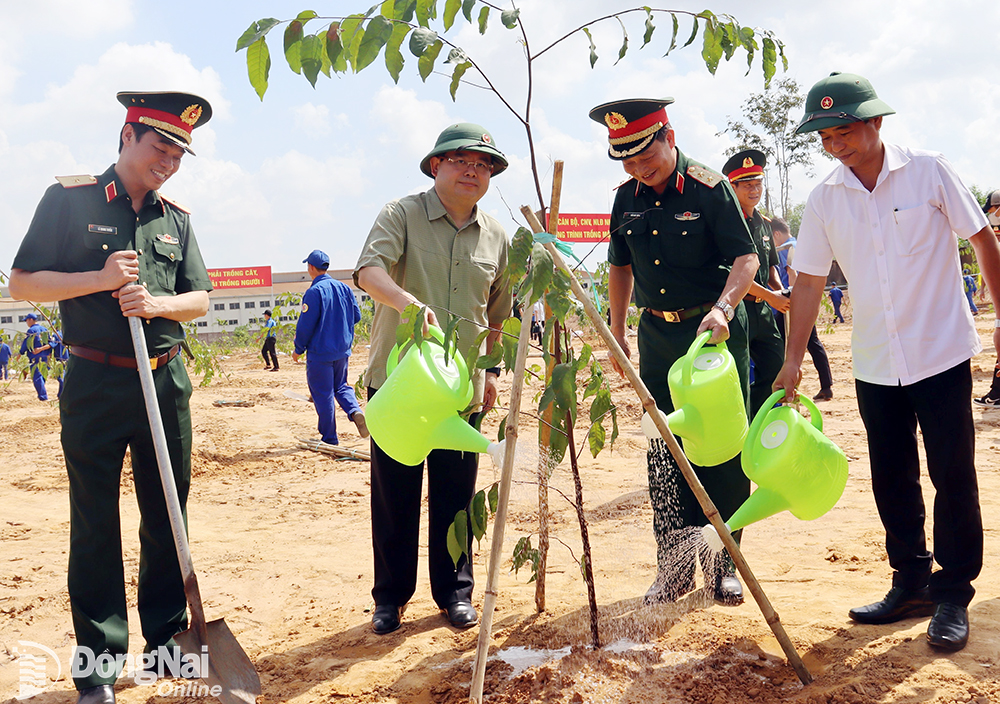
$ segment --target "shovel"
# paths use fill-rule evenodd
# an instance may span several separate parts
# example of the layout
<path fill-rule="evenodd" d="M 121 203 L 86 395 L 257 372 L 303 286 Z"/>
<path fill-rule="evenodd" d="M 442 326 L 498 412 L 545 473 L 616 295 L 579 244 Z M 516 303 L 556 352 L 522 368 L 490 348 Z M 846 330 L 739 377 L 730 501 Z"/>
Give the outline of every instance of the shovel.
<path fill-rule="evenodd" d="M 185 593 L 191 615 L 191 624 L 188 629 L 173 636 L 187 660 L 203 664 L 207 659 L 208 671 L 198 671 L 199 678 L 210 687 L 210 692 L 224 704 L 254 704 L 261 691 L 259 676 L 250 660 L 222 618 L 206 623 L 203 608 L 167 447 L 166 439 L 156 395 L 146 342 L 140 317 L 128 316 L 129 324 L 142 388 L 168 513 L 183 580 Z"/>

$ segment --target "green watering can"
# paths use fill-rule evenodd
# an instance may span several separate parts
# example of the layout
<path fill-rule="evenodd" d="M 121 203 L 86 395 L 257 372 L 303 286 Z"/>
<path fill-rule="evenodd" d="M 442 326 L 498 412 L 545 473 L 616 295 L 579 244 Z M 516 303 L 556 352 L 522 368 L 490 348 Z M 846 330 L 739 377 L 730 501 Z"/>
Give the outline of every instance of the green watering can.
<path fill-rule="evenodd" d="M 848 477 L 848 461 L 844 453 L 822 433 L 822 416 L 814 403 L 804 396 L 799 397 L 810 412 L 810 422 L 790 406 L 771 407 L 785 396 L 784 390 L 778 390 L 769 397 L 755 418 L 749 432 L 741 459 L 743 471 L 758 487 L 726 523 L 728 530 L 735 531 L 786 509 L 801 520 L 813 520 L 828 512 L 842 496 Z M 712 549 L 722 549 L 721 541 L 712 525 L 706 525 L 703 533 Z"/>
<path fill-rule="evenodd" d="M 446 358 L 443 346 L 444 335 L 440 329 L 432 326 L 429 330 L 435 340 L 425 340 L 418 346 L 411 341 L 404 345 L 405 353 L 400 360 L 400 346 L 393 346 L 386 364 L 387 379 L 366 406 L 365 415 L 368 429 L 380 448 L 393 459 L 405 465 L 420 465 L 432 449 L 443 449 L 489 453 L 498 466 L 502 464 L 505 442 L 492 443 L 458 415 L 472 400 L 474 388 L 464 359 L 453 349 Z"/>
<path fill-rule="evenodd" d="M 711 336 L 711 331 L 705 331 L 695 339 L 685 356 L 675 361 L 668 373 L 668 385 L 675 410 L 665 417 L 671 431 L 682 438 L 684 452 L 692 463 L 704 467 L 716 466 L 733 458 L 741 451 L 748 428 L 746 408 L 735 360 L 723 341 L 709 349 L 702 349 Z"/>

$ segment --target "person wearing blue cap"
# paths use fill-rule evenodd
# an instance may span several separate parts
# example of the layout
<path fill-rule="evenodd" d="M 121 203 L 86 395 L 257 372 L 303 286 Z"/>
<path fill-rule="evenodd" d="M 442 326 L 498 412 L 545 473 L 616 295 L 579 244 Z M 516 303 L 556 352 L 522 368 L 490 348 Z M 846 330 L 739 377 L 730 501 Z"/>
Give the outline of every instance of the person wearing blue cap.
<path fill-rule="evenodd" d="M 424 325 L 434 325 L 452 315 L 459 318 L 457 348 L 463 356 L 470 351 L 484 329 L 490 332 L 478 349 L 481 354 L 499 339 L 500 327 L 513 307 L 507 276 L 508 238 L 501 224 L 477 205 L 494 179 L 509 165 L 488 131 L 475 123 L 457 123 L 440 132 L 435 145 L 419 164 L 421 172 L 435 181 L 430 190 L 389 202 L 378 214 L 354 271 L 355 282 L 376 301 L 369 366 L 364 377 L 370 399 L 386 381 L 386 365 L 403 312 L 410 304 L 426 308 Z M 424 464 L 405 466 L 388 456 L 372 438 L 371 449 L 371 501 L 375 583 L 371 592 L 376 605 L 371 624 L 375 634 L 386 634 L 400 628 L 400 614 L 416 589 Z M 467 509 L 475 491 L 479 455 L 436 448 L 426 458 L 428 485 L 428 526 L 427 551 L 432 597 L 454 628 L 471 628 L 479 619 L 471 600 L 474 586 L 473 569 L 465 554 L 455 566 L 447 547 L 448 530 L 458 511 Z M 496 401 L 499 369 L 474 370 L 472 407 L 487 413 Z M 474 425 L 481 413 L 475 412 L 468 421 Z M 467 531 L 470 554 L 473 532 Z"/>
<path fill-rule="evenodd" d="M 76 645 L 70 670 L 82 704 L 115 704 L 114 685 L 129 649 L 129 627 L 119 503 L 120 475 L 127 450 L 140 514 L 137 606 L 145 652 L 155 662 L 149 666 L 163 677 L 180 656 L 173 636 L 187 628 L 187 600 L 163 492 L 128 317 L 142 319 L 152 374 L 180 505 L 185 508 L 191 479 L 191 384 L 182 358 L 177 358 L 185 335 L 181 323 L 206 315 L 212 286 L 186 209 L 162 196 L 159 189 L 179 170 L 184 155 L 191 154 L 192 131 L 209 121 L 213 110 L 204 98 L 183 92 L 120 92 L 116 99 L 127 111 L 118 135 L 118 159 L 100 175 L 61 176 L 45 193 L 15 257 L 9 283 L 10 295 L 26 301 L 59 301 L 65 344 L 71 348 L 60 405 L 61 441 L 69 482 L 70 526 L 68 589 Z M 101 667 L 107 657 L 114 666 Z"/>
<path fill-rule="evenodd" d="M 25 322 L 28 326 L 25 337 L 20 346 L 19 355 L 26 355 L 29 361 L 33 384 L 39 400 L 44 401 L 48 400 L 47 392 L 45 384 L 47 376 L 43 370 L 47 370 L 51 347 L 48 342 L 48 329 L 37 321 L 36 313 L 30 312 L 25 316 Z"/>
<path fill-rule="evenodd" d="M 894 113 L 862 75 L 835 72 L 815 84 L 808 93 L 799 132 L 818 131 L 825 151 L 841 163 L 809 194 L 799 232 L 795 267 L 799 273 L 793 292 L 786 361 L 773 386 L 794 401 L 808 334 L 815 321 L 832 262 L 835 258 L 851 285 L 853 305 L 852 357 L 860 415 L 866 426 L 873 495 L 884 528 L 893 584 L 883 600 L 850 609 L 848 616 L 857 623 L 884 624 L 910 618 L 931 616 L 926 637 L 931 647 L 951 652 L 964 648 L 969 638 L 968 608 L 983 561 L 984 537 L 975 464 L 975 430 L 970 399 L 972 394 L 971 357 L 983 349 L 971 312 L 958 291 L 962 284 L 957 237 L 970 240 L 990 292 L 1000 290 L 1000 247 L 978 203 L 943 154 L 893 145 L 882 138 L 883 117 Z M 934 488 L 933 553 L 927 548 L 924 523 L 926 511 L 920 477 L 918 426 L 922 432 L 929 476 Z M 992 340 L 1000 349 L 1000 320 Z"/>
<path fill-rule="evenodd" d="M 305 260 L 312 283 L 303 296 L 301 312 L 297 322 L 292 358 L 295 363 L 306 353 L 306 377 L 311 396 L 319 418 L 318 428 L 323 442 L 334 445 L 340 444 L 336 429 L 335 400 L 357 428 L 362 438 L 369 437 L 367 426 L 353 388 L 347 380 L 348 364 L 354 341 L 354 329 L 361 316 L 359 306 L 349 286 L 328 276 L 329 258 L 322 250 L 313 250 Z"/>
<path fill-rule="evenodd" d="M 275 331 L 277 324 L 273 319 L 271 311 L 268 308 L 263 314 L 265 321 L 262 326 L 265 337 L 261 352 L 265 365 L 264 369 L 276 372 L 280 370 L 276 352 L 276 345 L 277 339 Z"/>

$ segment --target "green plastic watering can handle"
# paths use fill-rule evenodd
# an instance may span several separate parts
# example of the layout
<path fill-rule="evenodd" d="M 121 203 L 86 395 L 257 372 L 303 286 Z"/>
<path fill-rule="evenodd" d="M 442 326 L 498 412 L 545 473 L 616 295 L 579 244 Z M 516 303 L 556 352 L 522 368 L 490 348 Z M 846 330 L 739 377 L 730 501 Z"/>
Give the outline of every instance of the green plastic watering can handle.
<path fill-rule="evenodd" d="M 413 344 L 412 339 L 404 343 L 402 350 L 397 343 L 390 352 L 386 365 L 387 376 L 393 372 L 403 355 Z M 428 331 L 433 338 L 443 345 L 444 339 L 444 334 L 442 330 L 435 326 L 428 326 Z"/>
<path fill-rule="evenodd" d="M 682 379 L 685 386 L 690 384 L 693 371 L 693 364 L 698 352 L 708 341 L 712 335 L 712 330 L 706 330 L 696 337 L 685 355 L 682 370 Z M 726 349 L 725 341 L 721 341 L 714 346 Z"/>
<path fill-rule="evenodd" d="M 778 402 L 784 398 L 785 392 L 782 388 L 772 394 L 764 403 L 753 420 L 747 436 L 747 447 L 759 440 L 763 430 L 764 420 L 767 414 L 774 406 Z M 799 399 L 810 412 L 810 421 L 817 430 L 822 433 L 822 417 L 820 411 L 812 401 L 805 396 L 800 395 Z"/>

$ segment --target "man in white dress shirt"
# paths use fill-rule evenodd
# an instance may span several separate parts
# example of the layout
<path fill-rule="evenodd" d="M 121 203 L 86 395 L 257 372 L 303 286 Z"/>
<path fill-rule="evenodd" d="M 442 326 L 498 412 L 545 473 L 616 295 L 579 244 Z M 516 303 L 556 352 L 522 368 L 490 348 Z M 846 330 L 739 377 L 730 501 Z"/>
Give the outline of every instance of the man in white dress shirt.
<path fill-rule="evenodd" d="M 990 291 L 1000 290 L 1000 248 L 977 202 L 942 155 L 883 142 L 880 133 L 883 117 L 894 113 L 862 76 L 835 72 L 811 88 L 798 132 L 819 131 L 825 151 L 842 163 L 810 193 L 799 233 L 795 267 L 799 273 L 793 293 L 786 361 L 773 386 L 794 399 L 805 346 L 817 313 L 832 260 L 836 259 L 850 282 L 854 307 L 852 354 L 859 409 L 867 431 L 874 498 L 886 533 L 886 549 L 893 572 L 891 589 L 882 601 L 849 610 L 850 617 L 858 623 L 879 624 L 932 615 L 927 634 L 931 647 L 955 651 L 967 645 L 969 627 L 967 610 L 983 560 L 983 532 L 975 470 L 970 358 L 982 348 L 961 289 L 961 271 L 956 236 L 970 239 Z M 934 485 L 934 555 L 926 548 L 916 426 L 922 429 L 930 478 Z M 1000 328 L 993 339 L 1000 349 Z M 932 572 L 935 559 L 941 569 Z"/>

